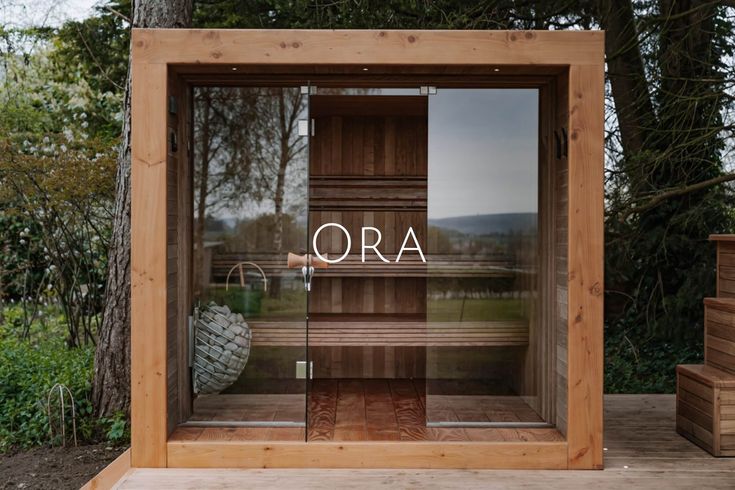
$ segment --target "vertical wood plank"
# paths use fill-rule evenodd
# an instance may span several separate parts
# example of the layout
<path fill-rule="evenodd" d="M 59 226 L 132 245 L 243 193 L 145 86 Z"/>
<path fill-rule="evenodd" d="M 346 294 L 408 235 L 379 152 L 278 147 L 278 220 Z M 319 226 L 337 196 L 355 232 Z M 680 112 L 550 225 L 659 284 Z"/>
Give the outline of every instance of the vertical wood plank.
<path fill-rule="evenodd" d="M 604 242 L 603 217 L 603 94 L 604 75 L 603 64 L 595 65 L 571 65 L 569 75 L 569 129 L 568 156 L 569 160 L 568 283 L 568 423 L 567 433 L 569 462 L 569 469 L 587 469 L 602 468 L 603 462 L 602 443 L 603 413 L 603 264 Z"/>
<path fill-rule="evenodd" d="M 133 467 L 166 467 L 167 414 L 166 370 L 166 316 L 167 310 L 166 271 L 167 252 L 166 241 L 167 158 L 166 143 L 166 100 L 167 66 L 163 64 L 150 64 L 134 63 L 132 67 L 132 100 L 131 237 L 131 314 L 131 463 Z"/>

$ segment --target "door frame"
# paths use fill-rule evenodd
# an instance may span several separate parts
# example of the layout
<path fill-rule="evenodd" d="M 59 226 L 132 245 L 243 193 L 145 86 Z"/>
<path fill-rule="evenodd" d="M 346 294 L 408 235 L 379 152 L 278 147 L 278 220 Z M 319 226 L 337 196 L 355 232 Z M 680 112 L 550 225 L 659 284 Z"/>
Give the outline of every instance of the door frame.
<path fill-rule="evenodd" d="M 133 467 L 290 467 L 517 468 L 602 469 L 603 305 L 603 199 L 604 33 L 600 31 L 381 31 L 133 29 L 131 57 L 132 80 L 131 249 L 131 461 Z M 383 67 L 431 80 L 445 80 L 467 86 L 477 78 L 492 78 L 498 86 L 527 86 L 542 76 L 555 80 L 555 100 L 563 127 L 568 129 L 565 157 L 568 168 L 559 187 L 566 191 L 567 220 L 559 226 L 558 255 L 567 272 L 557 283 L 563 334 L 566 338 L 566 366 L 559 381 L 565 397 L 566 441 L 473 442 L 337 442 L 323 443 L 227 442 L 168 440 L 180 414 L 186 412 L 186 375 L 168 361 L 170 350 L 181 361 L 187 344 L 175 330 L 188 308 L 176 291 L 186 285 L 187 245 L 181 240 L 170 242 L 171 228 L 176 233 L 186 229 L 186 220 L 168 211 L 186 206 L 187 156 L 190 84 L 242 84 L 242 78 L 293 74 L 319 84 L 319 77 L 347 76 L 375 85 L 377 81 L 355 75 L 355 65 L 373 70 Z M 401 79 L 395 74 L 383 78 Z"/>

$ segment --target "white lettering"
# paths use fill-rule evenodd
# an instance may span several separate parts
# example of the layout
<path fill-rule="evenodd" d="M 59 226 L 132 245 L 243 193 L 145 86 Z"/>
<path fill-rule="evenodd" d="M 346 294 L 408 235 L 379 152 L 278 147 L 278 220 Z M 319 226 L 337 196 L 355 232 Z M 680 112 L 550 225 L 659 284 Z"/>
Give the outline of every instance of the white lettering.
<path fill-rule="evenodd" d="M 426 261 L 421 248 L 412 227 L 409 227 L 405 238 L 399 252 L 396 261 L 397 264 L 399 262 L 404 250 L 413 250 L 418 251 L 421 258 L 422 262 L 426 263 Z M 412 238 L 416 247 L 406 247 L 409 237 L 413 237 Z"/>
<path fill-rule="evenodd" d="M 366 249 L 372 249 L 378 256 L 383 262 L 390 263 L 379 251 L 377 247 L 382 239 L 382 235 L 379 229 L 372 227 L 362 227 L 362 243 L 361 252 L 362 262 L 365 263 L 365 253 Z M 371 230 L 377 233 L 377 241 L 372 245 L 366 245 L 366 230 Z"/>
<path fill-rule="evenodd" d="M 327 263 L 331 264 L 335 264 L 340 262 L 346 258 L 351 248 L 351 238 L 349 233 L 347 229 L 341 225 L 336 223 L 325 223 L 316 230 L 313 237 L 313 249 L 316 256 L 320 259 Z M 330 227 L 330 226 L 339 228 L 345 235 L 347 239 L 347 245 L 345 251 L 342 256 L 336 259 L 329 259 L 321 255 L 318 250 L 317 243 L 318 236 L 321 231 L 325 228 Z"/>

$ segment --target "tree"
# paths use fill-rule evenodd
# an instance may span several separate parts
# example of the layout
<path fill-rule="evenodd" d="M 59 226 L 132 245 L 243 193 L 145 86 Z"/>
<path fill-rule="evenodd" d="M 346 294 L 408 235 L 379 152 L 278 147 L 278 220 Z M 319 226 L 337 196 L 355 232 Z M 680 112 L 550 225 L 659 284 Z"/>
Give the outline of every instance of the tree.
<path fill-rule="evenodd" d="M 99 330 L 95 360 L 95 374 L 93 390 L 93 402 L 98 416 L 110 416 L 120 412 L 129 413 L 130 391 L 130 273 L 130 226 L 131 114 L 130 107 L 131 77 L 129 65 L 125 88 L 122 140 L 118 156 L 116 179 L 115 210 L 108 262 L 108 273 L 103 320 Z M 191 25 L 193 0 L 136 0 L 132 6 L 132 26 L 143 28 L 185 28 Z"/>

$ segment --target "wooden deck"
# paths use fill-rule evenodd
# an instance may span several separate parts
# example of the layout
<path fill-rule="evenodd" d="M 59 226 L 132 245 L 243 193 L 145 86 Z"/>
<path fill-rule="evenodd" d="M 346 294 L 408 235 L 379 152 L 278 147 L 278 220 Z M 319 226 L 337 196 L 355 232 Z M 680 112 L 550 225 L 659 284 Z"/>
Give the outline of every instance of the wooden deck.
<path fill-rule="evenodd" d="M 675 399 L 673 395 L 607 395 L 605 399 L 605 471 L 413 470 L 315 470 L 151 469 L 130 469 L 115 488 L 126 489 L 279 488 L 370 488 L 380 486 L 394 488 L 462 488 L 585 489 L 593 487 L 597 490 L 627 488 L 636 489 L 735 489 L 735 458 L 714 458 L 675 433 Z"/>

